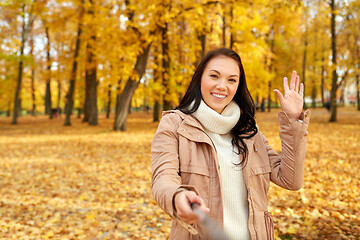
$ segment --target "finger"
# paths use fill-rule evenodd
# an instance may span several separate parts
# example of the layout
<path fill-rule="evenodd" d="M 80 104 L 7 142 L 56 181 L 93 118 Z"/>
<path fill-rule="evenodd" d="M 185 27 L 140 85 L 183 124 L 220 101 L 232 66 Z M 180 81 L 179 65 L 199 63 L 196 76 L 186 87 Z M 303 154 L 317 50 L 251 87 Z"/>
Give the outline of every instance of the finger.
<path fill-rule="evenodd" d="M 284 98 L 280 91 L 276 89 L 272 90 L 275 92 L 278 98 L 281 105 L 282 105 L 282 104 L 284 100 Z"/>
<path fill-rule="evenodd" d="M 203 206 L 205 205 L 202 199 L 197 195 L 193 192 L 191 193 L 193 194 L 189 194 L 188 193 L 187 198 L 190 204 L 195 203 L 197 203 L 201 205 L 199 206 Z"/>
<path fill-rule="evenodd" d="M 196 194 L 190 191 L 185 191 L 187 192 L 182 192 L 177 195 L 175 200 L 176 210 L 179 216 L 184 222 L 191 223 L 196 222 L 198 218 L 197 218 L 196 214 L 192 211 L 191 207 L 191 203 L 189 200 L 189 196 L 191 199 L 191 195 L 193 194 L 197 195 Z"/>
<path fill-rule="evenodd" d="M 199 203 L 200 205 L 200 202 L 201 204 L 200 199 L 195 192 L 191 191 L 190 191 L 186 193 L 186 197 L 189 203 L 189 205 L 192 203 Z"/>
<path fill-rule="evenodd" d="M 201 204 L 200 202 L 201 210 L 205 212 L 205 213 L 209 213 L 210 211 L 210 209 L 206 207 L 205 203 L 203 199 L 199 197 L 201 202 Z"/>
<path fill-rule="evenodd" d="M 296 76 L 296 71 L 293 71 L 290 83 L 290 90 L 295 90 L 295 86 L 296 78 L 297 74 Z"/>
<path fill-rule="evenodd" d="M 188 196 L 193 194 L 197 195 L 194 192 L 190 191 L 185 191 L 178 193 L 175 197 L 174 202 L 175 200 L 175 206 L 176 210 L 180 213 L 181 212 L 186 213 L 184 214 L 190 213 L 192 212 L 190 204 L 192 204 L 191 203 Z"/>
<path fill-rule="evenodd" d="M 210 212 L 210 209 L 206 207 L 205 203 L 203 199 L 197 195 L 195 196 L 190 196 L 191 200 L 188 200 L 192 203 L 190 204 L 195 203 L 196 203 L 200 204 L 200 208 L 203 212 L 208 213 Z"/>
<path fill-rule="evenodd" d="M 283 81 L 284 93 L 285 95 L 288 90 L 289 92 L 289 88 L 288 81 L 287 77 L 284 77 Z"/>
<path fill-rule="evenodd" d="M 296 76 L 295 89 L 296 93 L 300 92 L 299 91 L 299 85 L 300 79 L 299 81 L 299 76 L 298 75 Z"/>
<path fill-rule="evenodd" d="M 304 86 L 302 82 L 300 85 L 300 89 L 299 93 L 303 98 L 304 94 Z"/>

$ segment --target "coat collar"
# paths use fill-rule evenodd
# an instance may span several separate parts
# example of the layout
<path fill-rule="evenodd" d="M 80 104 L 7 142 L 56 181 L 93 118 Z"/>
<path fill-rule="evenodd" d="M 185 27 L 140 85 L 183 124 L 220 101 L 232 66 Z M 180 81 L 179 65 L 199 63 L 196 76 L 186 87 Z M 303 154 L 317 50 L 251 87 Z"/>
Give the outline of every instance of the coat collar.
<path fill-rule="evenodd" d="M 201 124 L 196 118 L 189 114 L 186 114 L 182 112 L 179 110 L 168 110 L 170 111 L 165 111 L 162 113 L 162 117 L 163 116 L 170 113 L 175 113 L 179 115 L 183 121 L 181 125 L 182 127 L 183 125 L 183 124 L 196 128 L 201 131 L 204 132 L 204 128 Z M 258 134 L 255 135 L 255 136 L 249 139 L 244 139 L 244 141 L 248 148 L 250 153 L 250 149 L 253 150 L 255 150 L 256 146 L 254 146 L 255 139 Z M 204 141 L 207 142 L 209 141 Z"/>
<path fill-rule="evenodd" d="M 203 131 L 204 131 L 204 129 L 200 122 L 194 117 L 192 115 L 183 113 L 179 110 L 168 110 L 170 111 L 165 111 L 162 113 L 162 117 L 163 116 L 170 113 L 175 113 L 179 115 L 183 121 L 185 123 L 190 126 L 197 128 Z"/>

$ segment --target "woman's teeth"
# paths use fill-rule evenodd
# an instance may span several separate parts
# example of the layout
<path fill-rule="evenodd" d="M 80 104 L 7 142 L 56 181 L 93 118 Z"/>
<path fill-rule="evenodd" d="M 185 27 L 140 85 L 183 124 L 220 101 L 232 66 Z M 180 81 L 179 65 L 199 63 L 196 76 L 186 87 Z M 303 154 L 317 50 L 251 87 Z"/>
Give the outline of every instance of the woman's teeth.
<path fill-rule="evenodd" d="M 211 94 L 214 96 L 218 98 L 225 98 L 227 96 L 225 95 Z"/>

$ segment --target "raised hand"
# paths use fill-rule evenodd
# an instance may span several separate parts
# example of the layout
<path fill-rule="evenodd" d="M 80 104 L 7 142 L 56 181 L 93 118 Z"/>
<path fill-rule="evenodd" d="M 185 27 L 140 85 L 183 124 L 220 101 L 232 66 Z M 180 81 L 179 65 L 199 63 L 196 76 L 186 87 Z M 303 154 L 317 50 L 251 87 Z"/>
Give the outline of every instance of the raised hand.
<path fill-rule="evenodd" d="M 287 76 L 286 78 L 285 76 L 283 80 L 284 90 L 284 97 L 282 94 L 279 90 L 275 89 L 273 90 L 276 94 L 280 102 L 282 109 L 288 116 L 291 120 L 295 120 L 299 119 L 299 117 L 302 111 L 303 105 L 303 100 L 304 102 L 303 96 L 304 86 L 302 82 L 299 89 L 299 77 L 296 72 L 297 71 L 293 71 L 290 83 L 290 87 L 289 88 Z"/>

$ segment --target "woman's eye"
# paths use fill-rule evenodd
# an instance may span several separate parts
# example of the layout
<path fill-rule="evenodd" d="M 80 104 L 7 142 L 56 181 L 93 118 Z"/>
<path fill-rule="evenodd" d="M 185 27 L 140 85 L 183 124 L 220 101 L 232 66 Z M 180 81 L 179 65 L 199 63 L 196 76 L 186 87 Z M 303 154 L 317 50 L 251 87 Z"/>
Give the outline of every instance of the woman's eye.
<path fill-rule="evenodd" d="M 229 79 L 230 82 L 232 82 L 236 83 L 236 80 L 234 79 Z"/>
<path fill-rule="evenodd" d="M 212 78 L 218 79 L 217 78 L 219 77 L 217 75 L 213 74 L 209 76 Z"/>

